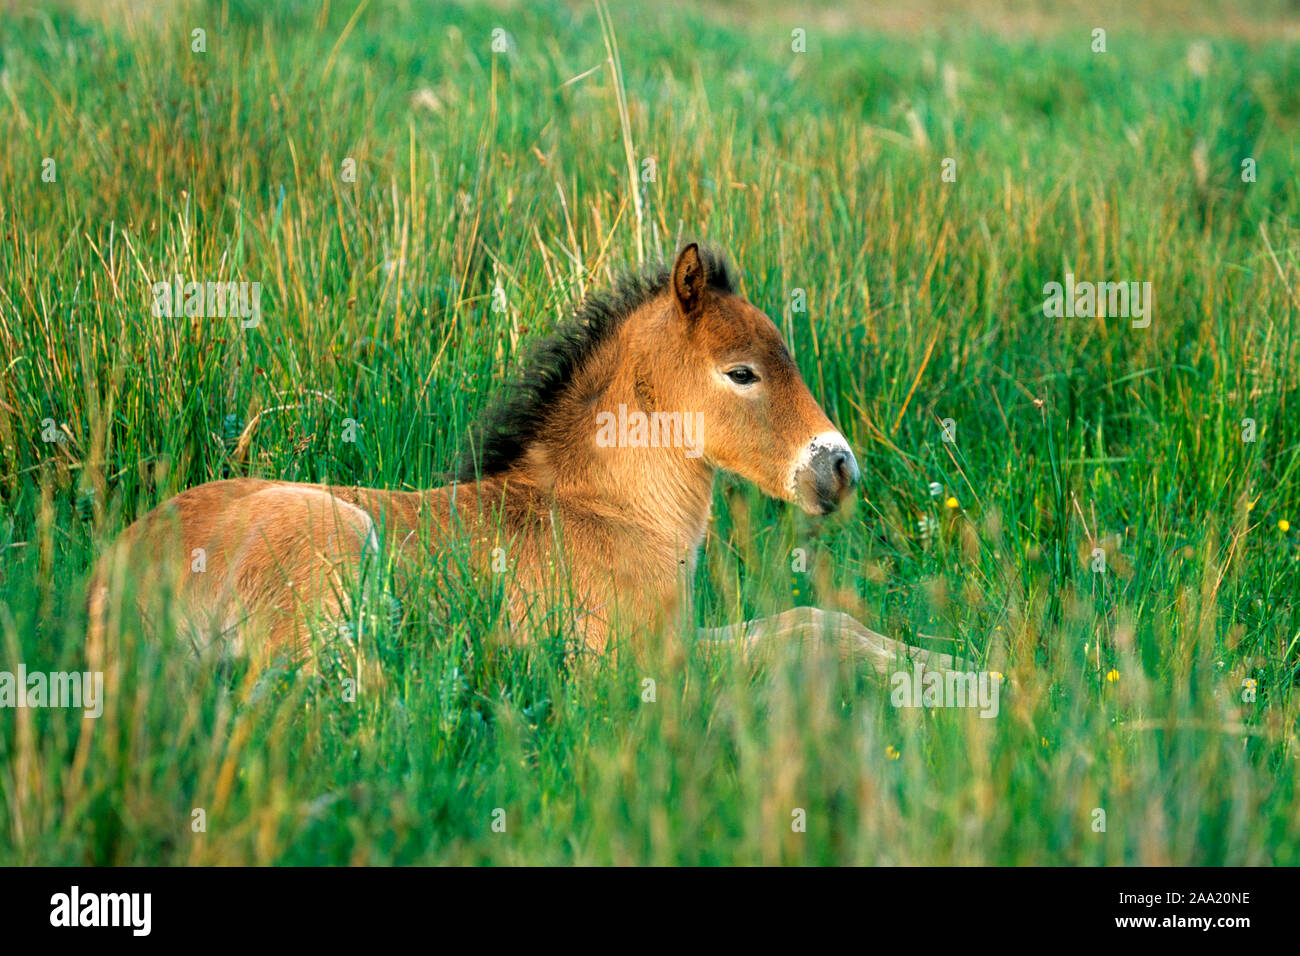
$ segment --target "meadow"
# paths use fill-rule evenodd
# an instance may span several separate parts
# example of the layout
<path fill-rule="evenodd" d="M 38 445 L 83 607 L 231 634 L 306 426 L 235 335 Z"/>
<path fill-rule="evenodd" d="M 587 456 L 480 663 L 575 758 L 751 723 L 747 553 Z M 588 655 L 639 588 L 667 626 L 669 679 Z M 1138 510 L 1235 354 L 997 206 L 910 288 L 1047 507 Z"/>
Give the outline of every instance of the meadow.
<path fill-rule="evenodd" d="M 678 637 L 661 647 L 591 659 L 557 639 L 522 650 L 488 642 L 501 582 L 457 579 L 454 552 L 428 576 L 447 613 L 357 611 L 373 666 L 354 695 L 290 666 L 271 673 L 195 667 L 184 648 L 128 620 L 100 719 L 64 709 L 0 708 L 0 864 L 1299 864 L 1300 468 L 1300 64 L 1295 13 L 1267 2 L 1146 15 L 1049 3 L 1040 16 L 988 15 L 936 3 L 886 22 L 774 4 L 226 2 L 3 5 L 0 65 L 0 671 L 83 669 L 86 582 L 96 556 L 132 519 L 183 488 L 236 474 L 412 489 L 438 485 L 488 398 L 585 292 L 701 238 L 728 250 L 748 296 L 778 322 L 813 393 L 856 450 L 864 478 L 852 509 L 820 521 L 724 477 L 695 584 L 697 624 L 716 626 L 806 603 L 842 609 L 895 639 L 963 654 L 1016 680 L 991 720 L 970 709 L 896 708 L 881 678 L 808 651 L 752 661 Z M 261 283 L 260 321 L 154 314 L 152 283 L 188 279 Z M 1045 285 L 1078 279 L 1152 283 L 1151 321 L 1045 315 Z"/>

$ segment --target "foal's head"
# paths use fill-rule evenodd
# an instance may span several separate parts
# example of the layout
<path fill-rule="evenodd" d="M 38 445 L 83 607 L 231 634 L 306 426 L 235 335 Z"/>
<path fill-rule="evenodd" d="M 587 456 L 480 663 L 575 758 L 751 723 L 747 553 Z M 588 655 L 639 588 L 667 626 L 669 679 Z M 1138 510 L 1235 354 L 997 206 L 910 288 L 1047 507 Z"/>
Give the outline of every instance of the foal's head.
<path fill-rule="evenodd" d="M 671 272 L 667 309 L 659 314 L 641 343 L 654 374 L 656 391 L 672 409 L 698 414 L 703 456 L 708 463 L 744 477 L 774 497 L 796 503 L 812 514 L 827 514 L 836 509 L 859 479 L 859 469 L 851 449 L 810 393 L 773 322 L 747 300 L 710 282 L 706 261 L 694 243 L 681 250 Z"/>

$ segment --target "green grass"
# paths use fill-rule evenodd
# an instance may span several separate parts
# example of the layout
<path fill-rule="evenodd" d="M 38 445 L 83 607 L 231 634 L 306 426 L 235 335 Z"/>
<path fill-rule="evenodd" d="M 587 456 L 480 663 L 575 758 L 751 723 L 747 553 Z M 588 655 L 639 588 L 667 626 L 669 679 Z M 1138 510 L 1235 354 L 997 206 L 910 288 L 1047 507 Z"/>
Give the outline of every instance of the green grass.
<path fill-rule="evenodd" d="M 85 4 L 6 14 L 0 66 L 0 670 L 81 668 L 84 586 L 92 561 L 131 519 L 183 488 L 232 474 L 414 488 L 437 484 L 471 422 L 529 342 L 623 266 L 671 255 L 683 233 L 723 244 L 742 271 L 745 292 L 785 328 L 809 386 L 858 451 L 865 482 L 854 510 L 817 522 L 724 479 L 697 584 L 698 623 L 716 625 L 809 602 L 843 609 L 892 636 L 971 655 L 1019 681 L 992 721 L 966 711 L 895 710 L 880 680 L 795 654 L 755 666 L 678 641 L 644 659 L 574 660 L 558 642 L 521 652 L 485 645 L 498 584 L 455 580 L 455 561 L 428 574 L 447 610 L 376 622 L 373 671 L 350 703 L 330 680 L 197 669 L 177 645 L 127 629 L 122 675 L 97 722 L 63 710 L 0 710 L 0 863 L 787 863 L 1300 864 L 1300 768 L 1297 764 L 1300 549 L 1300 335 L 1300 61 L 1262 7 L 1263 38 L 1115 21 L 1105 55 L 1090 51 L 1092 19 L 1065 15 L 1034 35 L 935 23 L 917 33 L 808 22 L 808 53 L 789 49 L 799 16 L 778 5 L 672 14 L 618 5 L 609 13 L 620 69 L 611 69 L 596 8 L 581 4 L 288 3 L 228 2 L 100 12 Z M 152 316 L 148 285 L 173 275 L 262 282 L 262 324 Z M 1069 271 L 1081 279 L 1151 281 L 1157 309 L 1150 329 L 1118 319 L 1045 319 L 1042 286 Z M 1209 70 L 1193 70 L 1196 41 L 1209 43 Z M 491 52 L 494 27 L 513 38 L 507 53 Z M 190 52 L 193 28 L 207 29 L 207 53 Z M 790 312 L 791 290 L 806 290 L 808 312 Z M 957 182 L 941 181 L 943 158 L 956 158 Z"/>

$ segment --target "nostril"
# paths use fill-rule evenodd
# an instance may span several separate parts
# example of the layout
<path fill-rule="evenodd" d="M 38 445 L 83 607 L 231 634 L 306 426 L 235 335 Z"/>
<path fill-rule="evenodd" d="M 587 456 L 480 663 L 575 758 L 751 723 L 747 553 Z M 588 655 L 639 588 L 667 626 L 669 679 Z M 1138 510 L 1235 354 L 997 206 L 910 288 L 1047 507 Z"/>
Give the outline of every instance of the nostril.
<path fill-rule="evenodd" d="M 834 462 L 834 471 L 844 486 L 853 486 L 856 482 L 857 476 L 854 469 L 850 463 L 850 459 L 847 453 L 842 452 L 837 455 Z"/>

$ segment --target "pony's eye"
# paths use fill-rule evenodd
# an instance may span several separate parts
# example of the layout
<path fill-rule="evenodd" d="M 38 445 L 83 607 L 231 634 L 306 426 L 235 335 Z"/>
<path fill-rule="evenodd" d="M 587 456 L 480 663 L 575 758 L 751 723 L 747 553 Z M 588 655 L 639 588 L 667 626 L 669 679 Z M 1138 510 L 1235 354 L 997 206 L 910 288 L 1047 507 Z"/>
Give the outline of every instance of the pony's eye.
<path fill-rule="evenodd" d="M 728 370 L 725 374 L 735 383 L 739 385 L 749 385 L 758 381 L 758 376 L 748 367 L 742 366 Z"/>

